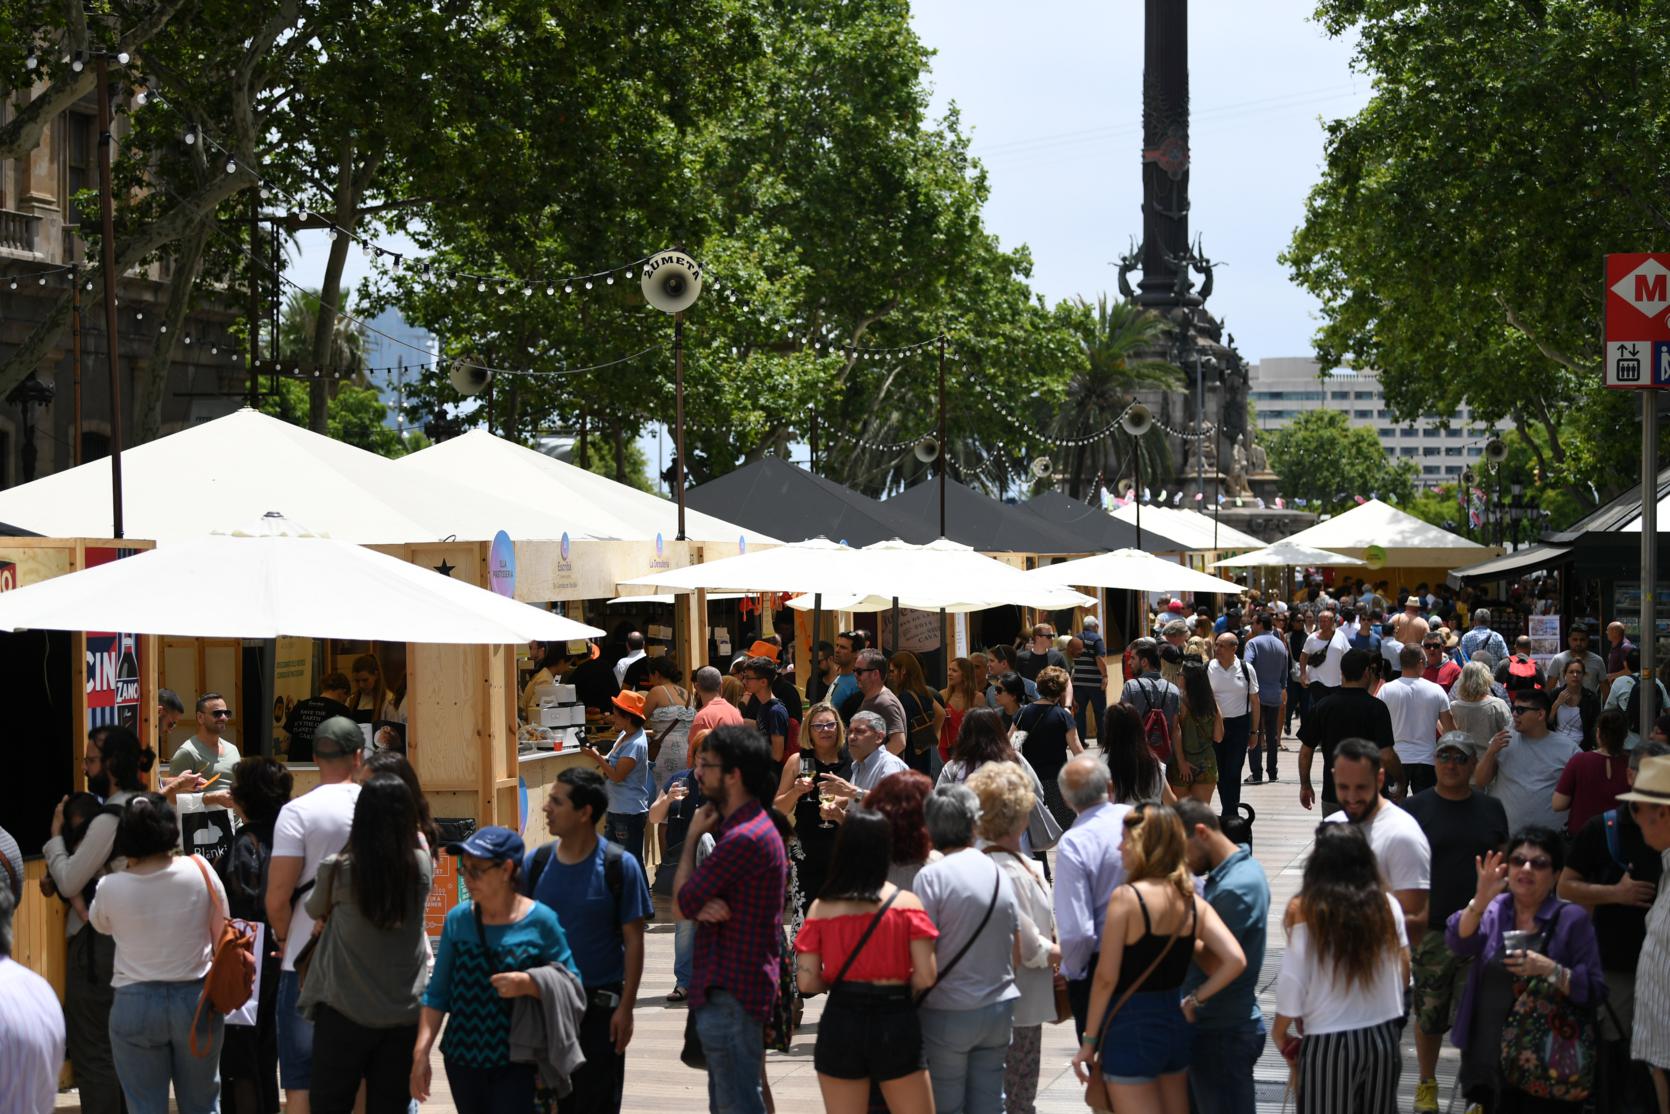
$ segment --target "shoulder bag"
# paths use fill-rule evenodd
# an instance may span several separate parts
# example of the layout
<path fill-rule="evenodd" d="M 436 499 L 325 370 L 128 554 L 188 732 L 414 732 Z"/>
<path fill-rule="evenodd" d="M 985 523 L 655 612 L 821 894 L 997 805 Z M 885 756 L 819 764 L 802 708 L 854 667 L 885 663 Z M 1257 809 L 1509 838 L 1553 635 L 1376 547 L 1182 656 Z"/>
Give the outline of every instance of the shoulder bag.
<path fill-rule="evenodd" d="M 1596 1018 L 1594 1009 L 1579 1005 L 1558 991 L 1551 980 L 1538 976 L 1514 980 L 1515 999 L 1502 1026 L 1500 1066 L 1505 1083 L 1539 1099 L 1576 1104 L 1586 1101 L 1594 1089 L 1596 1062 Z M 1546 955 L 1551 934 L 1570 903 L 1561 902 L 1543 932 L 1538 950 Z"/>
<path fill-rule="evenodd" d="M 1110 1114 L 1113 1110 L 1113 1104 L 1101 1069 L 1102 1059 L 1101 1049 L 1109 1026 L 1112 1020 L 1134 994 L 1154 972 L 1177 941 L 1184 921 L 1180 920 L 1178 931 L 1173 933 L 1166 944 L 1140 975 L 1111 1006 L 1099 1024 L 1084 1098 L 1088 1107 L 1099 1114 Z"/>
<path fill-rule="evenodd" d="M 937 970 L 935 983 L 915 996 L 915 1004 L 919 1007 L 926 998 L 960 962 L 978 939 L 988 923 L 995 909 L 999 895 L 1002 876 L 1002 870 L 993 862 L 994 874 L 992 894 L 987 907 L 978 925 L 969 938 L 948 962 Z"/>
<path fill-rule="evenodd" d="M 227 917 L 214 890 L 206 862 L 201 856 L 191 855 L 192 860 L 201 873 L 210 898 L 208 932 L 211 943 L 211 962 L 193 1019 L 189 1045 L 192 1055 L 200 1058 L 207 1055 L 213 1046 L 198 1048 L 199 1023 L 206 1003 L 221 1014 L 233 1012 L 246 1004 L 253 994 L 255 971 L 254 934 L 241 923 Z"/>

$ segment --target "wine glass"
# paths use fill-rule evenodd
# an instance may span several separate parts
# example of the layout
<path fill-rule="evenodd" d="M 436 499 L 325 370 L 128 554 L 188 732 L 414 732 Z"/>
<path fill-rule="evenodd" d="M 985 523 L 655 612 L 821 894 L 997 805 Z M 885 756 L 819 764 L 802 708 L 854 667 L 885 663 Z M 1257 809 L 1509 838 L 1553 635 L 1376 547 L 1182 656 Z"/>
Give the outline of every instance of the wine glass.
<path fill-rule="evenodd" d="M 820 821 L 818 827 L 825 829 L 831 829 L 837 826 L 823 815 L 821 809 L 833 806 L 837 800 L 832 789 L 826 783 L 818 789 L 818 798 L 820 806 Z"/>

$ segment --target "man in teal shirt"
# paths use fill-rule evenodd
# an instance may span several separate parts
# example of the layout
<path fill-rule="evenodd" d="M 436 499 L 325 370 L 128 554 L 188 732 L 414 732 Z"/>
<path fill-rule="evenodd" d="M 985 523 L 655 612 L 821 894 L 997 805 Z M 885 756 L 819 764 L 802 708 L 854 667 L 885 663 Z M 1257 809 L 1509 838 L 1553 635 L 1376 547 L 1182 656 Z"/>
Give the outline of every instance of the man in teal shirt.
<path fill-rule="evenodd" d="M 1247 960 L 1245 972 L 1207 1001 L 1195 1000 L 1197 1034 L 1189 1074 L 1190 1093 L 1195 1114 L 1255 1114 L 1253 1071 L 1268 1034 L 1257 1000 L 1257 983 L 1264 958 L 1270 893 L 1266 876 L 1247 845 L 1234 843 L 1222 833 L 1218 817 L 1206 803 L 1184 798 L 1176 807 L 1188 835 L 1187 860 L 1192 872 L 1205 876 L 1203 895 L 1240 943 Z M 1197 966 L 1191 968 L 1184 984 L 1187 1002 L 1208 976 Z"/>

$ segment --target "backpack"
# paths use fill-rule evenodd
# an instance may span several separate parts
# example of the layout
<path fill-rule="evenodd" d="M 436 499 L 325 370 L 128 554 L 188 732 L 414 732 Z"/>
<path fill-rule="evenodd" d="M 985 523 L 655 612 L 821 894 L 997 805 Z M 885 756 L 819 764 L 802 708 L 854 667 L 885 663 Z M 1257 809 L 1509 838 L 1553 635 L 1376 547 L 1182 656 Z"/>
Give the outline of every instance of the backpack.
<path fill-rule="evenodd" d="M 213 940 L 211 966 L 204 978 L 204 985 L 194 1016 L 189 1044 L 193 1057 L 207 1056 L 211 1046 L 198 1049 L 199 1019 L 206 1003 L 222 1015 L 239 1010 L 253 996 L 256 965 L 254 949 L 254 933 L 240 922 L 227 917 L 214 890 L 206 862 L 201 856 L 193 855 L 192 860 L 197 866 L 210 893 L 210 926 L 219 917 L 222 925 Z"/>
<path fill-rule="evenodd" d="M 1139 689 L 1143 694 L 1148 710 L 1143 717 L 1143 734 L 1158 760 L 1169 763 L 1172 752 L 1172 743 L 1169 722 L 1165 714 L 1163 704 L 1163 693 L 1159 704 L 1155 705 L 1155 698 L 1150 688 L 1152 681 L 1145 685 L 1139 683 Z"/>
<path fill-rule="evenodd" d="M 1632 732 L 1636 730 L 1640 722 L 1640 713 L 1643 690 L 1647 688 L 1649 683 L 1647 678 L 1637 674 L 1635 679 L 1636 683 L 1632 687 L 1624 702 L 1624 711 Z M 1661 714 L 1666 710 L 1661 701 L 1658 710 Z M 1655 691 L 1654 696 L 1656 701 L 1658 695 Z"/>
<path fill-rule="evenodd" d="M 1610 857 L 1624 874 L 1629 873 L 1629 866 L 1622 853 L 1619 826 L 1619 809 L 1613 808 L 1602 813 L 1606 846 Z"/>
<path fill-rule="evenodd" d="M 1537 666 L 1531 658 L 1517 654 L 1508 660 L 1503 686 L 1510 692 L 1540 690 L 1542 686 L 1537 679 Z"/>
<path fill-rule="evenodd" d="M 604 876 L 606 885 L 613 899 L 614 913 L 611 923 L 618 938 L 622 938 L 620 916 L 624 891 L 624 870 L 622 862 L 625 852 L 621 846 L 600 837 L 604 850 Z M 543 873 L 548 866 L 554 853 L 555 840 L 551 840 L 535 850 L 528 874 L 527 896 L 533 897 L 538 883 Z"/>

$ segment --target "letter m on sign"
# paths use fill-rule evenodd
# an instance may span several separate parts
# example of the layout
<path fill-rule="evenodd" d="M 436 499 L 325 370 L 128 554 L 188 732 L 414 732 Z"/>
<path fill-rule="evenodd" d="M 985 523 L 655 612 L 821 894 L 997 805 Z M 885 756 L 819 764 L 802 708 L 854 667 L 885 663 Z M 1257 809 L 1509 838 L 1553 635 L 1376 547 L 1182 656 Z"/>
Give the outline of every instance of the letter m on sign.
<path fill-rule="evenodd" d="M 1649 274 L 1636 273 L 1634 277 L 1634 301 L 1638 303 L 1662 303 L 1670 300 L 1670 277 L 1663 273 Z"/>

